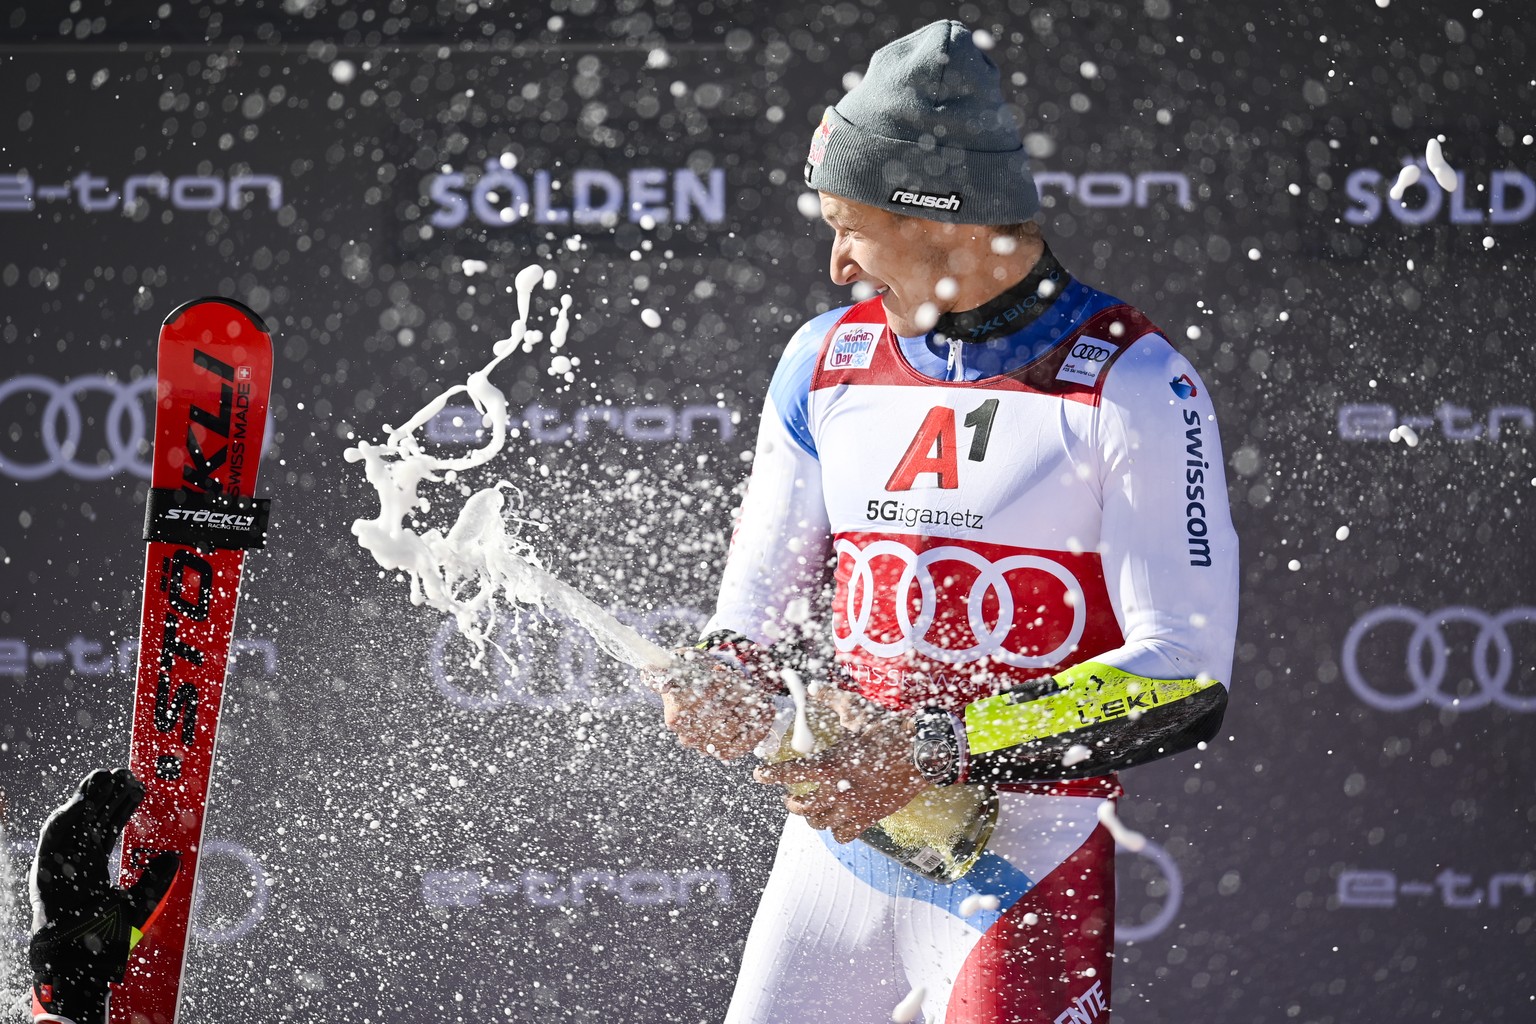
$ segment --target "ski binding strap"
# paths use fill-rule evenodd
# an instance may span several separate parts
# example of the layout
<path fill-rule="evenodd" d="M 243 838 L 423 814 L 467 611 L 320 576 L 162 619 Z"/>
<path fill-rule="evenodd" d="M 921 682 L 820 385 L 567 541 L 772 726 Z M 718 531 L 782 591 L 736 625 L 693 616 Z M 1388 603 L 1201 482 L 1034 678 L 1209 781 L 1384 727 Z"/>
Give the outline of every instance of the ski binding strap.
<path fill-rule="evenodd" d="M 237 495 L 206 493 L 177 488 L 151 488 L 147 502 L 144 535 L 145 541 L 163 541 L 203 548 L 239 550 L 264 548 L 270 511 L 270 499 L 241 497 Z"/>

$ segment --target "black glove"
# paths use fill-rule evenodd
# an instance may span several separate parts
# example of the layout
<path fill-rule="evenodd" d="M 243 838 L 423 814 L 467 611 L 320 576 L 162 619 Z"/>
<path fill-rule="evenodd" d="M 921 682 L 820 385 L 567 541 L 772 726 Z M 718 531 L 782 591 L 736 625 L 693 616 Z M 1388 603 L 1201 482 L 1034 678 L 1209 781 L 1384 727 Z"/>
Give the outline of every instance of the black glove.
<path fill-rule="evenodd" d="M 30 878 L 34 925 L 28 951 L 33 977 L 33 1015 L 45 1013 L 68 1018 L 79 1024 L 104 1024 L 110 983 L 122 980 L 130 951 L 147 928 L 177 873 L 179 854 L 163 853 L 151 860 L 137 883 L 127 890 L 114 887 L 110 881 L 108 859 L 115 842 L 145 794 L 143 786 L 126 768 L 109 771 L 99 769 L 87 775 L 71 798 L 53 812 L 44 824 Z"/>

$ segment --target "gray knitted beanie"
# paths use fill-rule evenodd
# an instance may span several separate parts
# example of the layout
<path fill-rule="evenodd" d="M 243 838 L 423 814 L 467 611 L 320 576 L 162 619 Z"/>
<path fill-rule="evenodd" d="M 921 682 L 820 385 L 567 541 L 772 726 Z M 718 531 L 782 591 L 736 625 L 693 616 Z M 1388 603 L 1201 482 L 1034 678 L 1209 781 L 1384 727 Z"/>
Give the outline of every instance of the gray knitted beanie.
<path fill-rule="evenodd" d="M 1026 221 L 1039 207 L 1038 195 L 1020 138 L 1020 127 L 1001 94 L 999 69 L 976 44 L 969 29 L 955 20 L 936 21 L 875 51 L 861 82 L 825 113 L 813 137 L 804 175 L 808 187 L 900 214 L 953 223 L 1000 225 Z"/>

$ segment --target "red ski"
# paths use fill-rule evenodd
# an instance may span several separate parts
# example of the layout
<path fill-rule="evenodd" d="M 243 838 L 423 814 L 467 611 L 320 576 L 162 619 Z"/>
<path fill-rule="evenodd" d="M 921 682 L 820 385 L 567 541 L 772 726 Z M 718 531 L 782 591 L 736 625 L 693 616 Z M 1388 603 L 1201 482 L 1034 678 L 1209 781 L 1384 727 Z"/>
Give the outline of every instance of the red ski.
<path fill-rule="evenodd" d="M 160 333 L 152 481 L 145 526 L 148 549 L 129 767 L 145 786 L 148 794 L 125 830 L 119 883 L 129 885 L 157 852 L 175 851 L 181 854 L 181 868 L 153 925 L 132 953 L 123 983 L 114 986 L 109 1015 L 112 1024 L 172 1024 L 176 1017 L 223 688 L 245 550 L 263 545 L 268 503 L 252 498 L 264 435 L 272 369 L 271 337 L 259 316 L 228 298 L 204 298 L 182 305 L 168 317 Z"/>

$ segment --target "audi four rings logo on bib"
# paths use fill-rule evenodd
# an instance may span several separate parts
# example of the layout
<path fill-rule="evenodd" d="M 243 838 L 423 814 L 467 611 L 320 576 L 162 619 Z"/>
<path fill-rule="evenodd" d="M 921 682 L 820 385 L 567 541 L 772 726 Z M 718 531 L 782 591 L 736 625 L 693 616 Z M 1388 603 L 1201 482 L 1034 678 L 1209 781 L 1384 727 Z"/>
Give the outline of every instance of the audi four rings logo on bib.
<path fill-rule="evenodd" d="M 1492 704 L 1516 712 L 1536 712 L 1536 687 L 1513 693 L 1509 688 L 1518 663 L 1509 627 L 1517 624 L 1536 628 L 1536 607 L 1518 606 L 1494 613 L 1466 606 L 1453 606 L 1426 613 L 1404 606 L 1386 606 L 1372 610 L 1357 621 L 1346 635 L 1341 656 L 1342 673 L 1351 689 L 1366 703 L 1383 711 L 1403 711 L 1426 704 L 1472 711 Z M 1359 647 L 1380 628 L 1395 623 L 1411 627 L 1403 655 L 1410 690 L 1404 691 L 1392 684 L 1402 682 L 1395 662 L 1368 658 L 1362 666 Z M 1453 672 L 1451 650 L 1444 627 L 1458 624 L 1475 629 L 1468 661 Z M 1475 689 L 1465 694 L 1447 691 L 1447 680 L 1471 681 Z M 1528 627 L 1524 651 L 1536 651 L 1536 630 Z"/>
<path fill-rule="evenodd" d="M 147 412 L 154 400 L 156 381 L 152 376 L 126 383 L 108 375 L 91 374 L 60 382 L 38 375 L 22 375 L 0 383 L 0 408 L 20 394 L 47 396 L 38 425 L 44 459 L 33 461 L 13 451 L 0 450 L 0 474 L 29 482 L 60 473 L 82 480 L 102 480 L 126 470 L 143 479 L 149 479 L 148 442 L 152 418 Z M 88 393 L 106 394 L 111 400 L 104 416 L 97 420 L 89 437 L 79 398 Z"/>
<path fill-rule="evenodd" d="M 1056 375 L 1057 380 L 1092 386 L 1096 383 L 1108 361 L 1119 350 L 1119 346 L 1105 340 L 1089 337 L 1084 335 L 1072 348 Z"/>
<path fill-rule="evenodd" d="M 1081 582 L 1062 564 L 1037 554 L 1017 554 L 993 560 L 968 547 L 950 543 L 918 552 L 896 540 L 875 540 L 862 548 L 846 539 L 837 540 L 838 578 L 846 581 L 833 641 L 843 654 L 859 649 L 878 657 L 895 657 L 912 651 L 947 664 L 991 658 L 1016 668 L 1047 668 L 1059 664 L 1078 646 L 1087 623 L 1087 601 Z M 963 613 L 958 600 L 947 601 L 941 614 L 939 596 L 941 589 L 952 593 L 963 586 Z M 1043 574 L 1048 589 L 1062 596 L 1042 601 L 1038 589 Z"/>

